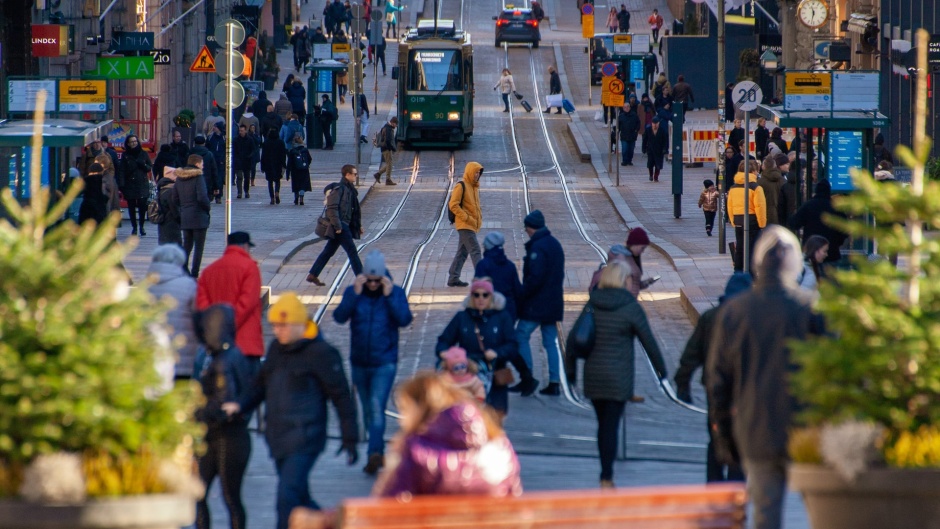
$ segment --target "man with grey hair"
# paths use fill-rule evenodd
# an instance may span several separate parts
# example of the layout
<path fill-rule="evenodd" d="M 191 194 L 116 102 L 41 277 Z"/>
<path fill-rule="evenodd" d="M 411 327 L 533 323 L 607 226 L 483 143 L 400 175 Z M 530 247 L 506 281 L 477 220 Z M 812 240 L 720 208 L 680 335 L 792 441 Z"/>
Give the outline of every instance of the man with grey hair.
<path fill-rule="evenodd" d="M 167 312 L 167 321 L 173 331 L 174 345 L 178 337 L 182 337 L 184 343 L 179 348 L 175 371 L 175 378 L 189 378 L 193 376 L 193 367 L 198 346 L 193 323 L 197 287 L 196 281 L 185 272 L 186 254 L 178 244 L 165 244 L 156 247 L 152 253 L 152 261 L 147 274 L 155 282 L 147 289 L 158 301 L 169 295 L 175 302 L 175 306 Z"/>
<path fill-rule="evenodd" d="M 799 241 L 791 231 L 773 224 L 764 230 L 754 249 L 754 266 L 757 276 L 752 290 L 727 301 L 719 311 L 708 351 L 706 365 L 710 419 L 716 458 L 723 464 L 742 463 L 747 479 L 748 494 L 753 504 L 754 529 L 779 529 L 782 525 L 782 512 L 786 481 L 788 431 L 794 407 L 787 380 L 792 367 L 788 345 L 791 340 L 805 340 L 811 335 L 823 333 L 822 319 L 811 310 L 811 297 L 799 290 L 796 280 L 802 267 Z"/>

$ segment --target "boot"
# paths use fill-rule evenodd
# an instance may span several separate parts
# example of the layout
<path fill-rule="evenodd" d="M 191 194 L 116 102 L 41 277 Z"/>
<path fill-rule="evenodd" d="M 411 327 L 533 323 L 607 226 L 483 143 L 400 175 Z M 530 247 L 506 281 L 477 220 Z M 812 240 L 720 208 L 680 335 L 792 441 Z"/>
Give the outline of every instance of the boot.
<path fill-rule="evenodd" d="M 381 181 L 381 172 L 377 173 L 376 173 L 373 175 L 376 182 L 376 183 L 380 183 Z"/>
<path fill-rule="evenodd" d="M 299 196 L 296 192 L 295 194 L 294 203 L 296 205 L 298 205 L 299 201 Z"/>
<path fill-rule="evenodd" d="M 556 114 L 562 114 L 562 109 L 560 108 L 558 108 L 556 112 Z"/>
<path fill-rule="evenodd" d="M 280 200 L 279 193 L 276 193 L 275 196 L 275 202 L 276 204 L 280 204 Z"/>
<path fill-rule="evenodd" d="M 302 194 L 299 199 L 299 205 L 303 206 L 304 204 L 304 197 Z"/>
<path fill-rule="evenodd" d="M 525 397 L 531 396 L 539 386 L 539 381 L 535 379 L 531 370 L 521 355 L 517 353 L 513 357 L 510 362 L 519 374 L 521 379 L 519 383 L 507 389 L 512 392 L 518 392 Z"/>
<path fill-rule="evenodd" d="M 387 179 L 385 182 L 386 186 L 387 185 L 393 186 L 398 184 L 390 179 Z"/>
<path fill-rule="evenodd" d="M 384 467 L 384 456 L 381 454 L 375 453 L 369 455 L 367 463 L 363 469 L 363 472 L 367 474 L 372 476 L 376 475 L 379 470 Z"/>
<path fill-rule="evenodd" d="M 550 114 L 551 112 L 551 107 L 547 107 L 543 112 L 543 113 Z"/>
<path fill-rule="evenodd" d="M 275 205 L 275 200 L 273 196 L 270 199 L 270 205 Z"/>
<path fill-rule="evenodd" d="M 547 396 L 559 396 L 561 392 L 560 391 L 560 384 L 557 382 L 550 382 L 546 387 L 539 391 L 539 394 Z"/>

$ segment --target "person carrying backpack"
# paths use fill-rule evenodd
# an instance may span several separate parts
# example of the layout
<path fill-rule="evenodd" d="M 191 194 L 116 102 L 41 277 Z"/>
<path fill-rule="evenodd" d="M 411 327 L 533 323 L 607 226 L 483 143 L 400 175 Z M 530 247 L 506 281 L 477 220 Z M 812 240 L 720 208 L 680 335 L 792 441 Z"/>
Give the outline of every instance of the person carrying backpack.
<path fill-rule="evenodd" d="M 295 135 L 294 143 L 287 156 L 288 164 L 287 179 L 291 181 L 291 187 L 294 194 L 294 205 L 304 205 L 304 193 L 312 190 L 309 168 L 312 158 L 308 150 L 301 137 Z"/>
<path fill-rule="evenodd" d="M 461 271 L 466 260 L 469 255 L 475 269 L 477 264 L 482 258 L 482 253 L 476 235 L 482 225 L 482 215 L 479 196 L 479 182 L 484 170 L 483 166 L 476 162 L 468 162 L 465 167 L 463 179 L 455 185 L 449 200 L 448 208 L 459 237 L 457 250 L 449 270 L 449 278 L 447 283 L 448 287 L 465 287 L 470 284 L 460 280 Z"/>
<path fill-rule="evenodd" d="M 394 116 L 379 130 L 374 139 L 373 145 L 381 148 L 382 160 L 379 170 L 373 175 L 377 184 L 381 182 L 381 174 L 386 172 L 386 185 L 397 185 L 391 178 L 393 158 L 396 151 L 395 135 L 398 122 L 398 118 Z"/>
<path fill-rule="evenodd" d="M 183 247 L 180 222 L 180 211 L 178 205 L 173 199 L 173 192 L 176 179 L 175 171 L 159 178 L 157 182 L 157 198 L 148 208 L 148 214 L 149 220 L 158 225 L 158 241 L 159 245 L 168 244 L 176 244 Z M 153 209 L 157 210 L 151 214 Z"/>

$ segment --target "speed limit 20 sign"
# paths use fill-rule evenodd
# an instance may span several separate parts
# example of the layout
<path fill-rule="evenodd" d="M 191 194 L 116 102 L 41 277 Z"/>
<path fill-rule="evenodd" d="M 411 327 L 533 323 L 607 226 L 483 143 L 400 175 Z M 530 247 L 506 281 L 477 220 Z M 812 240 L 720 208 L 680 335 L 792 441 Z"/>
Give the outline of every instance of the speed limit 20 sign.
<path fill-rule="evenodd" d="M 735 108 L 742 111 L 751 111 L 756 110 L 758 105 L 762 102 L 763 96 L 761 88 L 755 82 L 746 80 L 738 83 L 732 88 L 732 97 Z"/>

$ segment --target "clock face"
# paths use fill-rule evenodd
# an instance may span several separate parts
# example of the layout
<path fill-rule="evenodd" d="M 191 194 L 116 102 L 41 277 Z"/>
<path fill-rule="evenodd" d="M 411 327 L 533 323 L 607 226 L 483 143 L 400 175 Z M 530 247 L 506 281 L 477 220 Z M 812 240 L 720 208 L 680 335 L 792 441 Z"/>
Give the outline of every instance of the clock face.
<path fill-rule="evenodd" d="M 829 8 L 827 3 L 822 0 L 805 0 L 798 5 L 798 15 L 801 22 L 805 25 L 812 28 L 817 28 L 823 25 L 828 21 L 829 13 Z"/>

